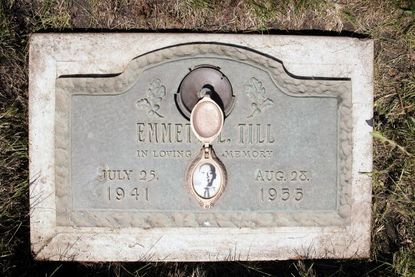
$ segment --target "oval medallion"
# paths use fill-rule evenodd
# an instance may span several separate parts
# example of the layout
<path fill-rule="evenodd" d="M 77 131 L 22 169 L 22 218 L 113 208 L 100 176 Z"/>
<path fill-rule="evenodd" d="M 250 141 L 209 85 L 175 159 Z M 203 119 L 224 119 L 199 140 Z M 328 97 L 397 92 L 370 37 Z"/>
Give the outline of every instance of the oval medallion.
<path fill-rule="evenodd" d="M 211 208 L 221 195 L 225 188 L 226 180 L 227 176 L 225 167 L 217 157 L 211 147 L 202 147 L 200 153 L 192 163 L 188 169 L 187 180 L 188 187 L 190 191 L 195 197 L 200 205 L 205 208 Z"/>
<path fill-rule="evenodd" d="M 195 135 L 199 140 L 205 144 L 210 144 L 220 133 L 222 129 L 224 121 L 223 113 L 219 105 L 214 102 L 209 96 L 204 96 L 195 106 L 191 114 L 190 120 L 191 122 L 191 126 Z"/>

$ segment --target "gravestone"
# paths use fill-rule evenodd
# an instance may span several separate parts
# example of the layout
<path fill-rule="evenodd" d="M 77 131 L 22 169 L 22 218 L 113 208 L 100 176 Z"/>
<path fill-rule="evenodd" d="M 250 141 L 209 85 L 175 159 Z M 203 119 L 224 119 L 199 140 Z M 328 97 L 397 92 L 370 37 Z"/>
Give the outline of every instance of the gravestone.
<path fill-rule="evenodd" d="M 326 37 L 205 34 L 147 34 L 34 34 L 30 46 L 30 186 L 32 251 L 37 259 L 95 261 L 182 261 L 263 260 L 313 258 L 364 258 L 369 256 L 370 244 L 372 149 L 373 41 L 353 38 Z M 215 135 L 208 130 L 213 125 Z"/>

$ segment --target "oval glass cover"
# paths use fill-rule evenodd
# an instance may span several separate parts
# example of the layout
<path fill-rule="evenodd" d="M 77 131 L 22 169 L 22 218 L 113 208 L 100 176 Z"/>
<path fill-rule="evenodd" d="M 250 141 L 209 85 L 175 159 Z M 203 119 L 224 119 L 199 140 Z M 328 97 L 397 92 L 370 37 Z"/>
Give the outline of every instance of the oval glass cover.
<path fill-rule="evenodd" d="M 206 95 L 196 104 L 191 113 L 190 120 L 192 129 L 195 135 L 200 141 L 206 145 L 211 143 L 220 133 L 223 127 L 224 121 L 224 117 L 223 112 L 217 103 L 211 99 L 209 95 Z"/>

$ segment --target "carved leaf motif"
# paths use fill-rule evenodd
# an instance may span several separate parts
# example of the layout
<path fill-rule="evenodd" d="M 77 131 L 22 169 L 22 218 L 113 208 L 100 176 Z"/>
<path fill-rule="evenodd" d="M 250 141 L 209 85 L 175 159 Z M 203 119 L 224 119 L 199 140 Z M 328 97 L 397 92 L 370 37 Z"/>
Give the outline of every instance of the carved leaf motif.
<path fill-rule="evenodd" d="M 149 102 L 146 98 L 145 98 L 138 100 L 136 103 L 137 108 L 141 110 L 147 110 L 152 107 L 151 106 Z"/>
<path fill-rule="evenodd" d="M 155 79 L 150 83 L 148 88 L 147 91 L 147 98 L 145 98 L 138 100 L 136 104 L 138 109 L 145 110 L 146 110 L 148 115 L 151 116 L 163 117 L 160 113 L 156 112 L 160 109 L 160 104 L 162 100 L 162 99 L 166 94 L 166 90 L 165 86 L 163 86 L 160 79 Z"/>
<path fill-rule="evenodd" d="M 151 102 L 153 107 L 154 107 L 155 104 L 160 104 L 162 100 L 162 98 L 160 97 L 148 97 L 149 101 Z"/>
<path fill-rule="evenodd" d="M 161 84 L 161 80 L 160 79 L 156 79 L 151 83 L 149 88 L 148 91 L 148 96 L 154 98 L 159 98 L 161 102 L 162 96 L 163 98 L 166 94 L 165 87 Z"/>
<path fill-rule="evenodd" d="M 251 106 L 251 114 L 246 117 L 250 118 L 253 117 L 262 112 L 267 108 L 273 105 L 273 101 L 271 98 L 267 98 L 265 89 L 262 84 L 262 82 L 253 77 L 252 78 L 248 80 L 247 84 L 245 86 L 245 91 L 247 95 L 251 100 L 252 101 Z"/>
<path fill-rule="evenodd" d="M 266 98 L 261 105 L 262 109 L 264 109 L 268 107 L 273 105 L 273 100 L 269 98 Z"/>
<path fill-rule="evenodd" d="M 253 102 L 262 102 L 265 98 L 265 89 L 262 85 L 262 82 L 253 77 L 254 78 L 251 78 L 245 86 L 246 92 Z"/>

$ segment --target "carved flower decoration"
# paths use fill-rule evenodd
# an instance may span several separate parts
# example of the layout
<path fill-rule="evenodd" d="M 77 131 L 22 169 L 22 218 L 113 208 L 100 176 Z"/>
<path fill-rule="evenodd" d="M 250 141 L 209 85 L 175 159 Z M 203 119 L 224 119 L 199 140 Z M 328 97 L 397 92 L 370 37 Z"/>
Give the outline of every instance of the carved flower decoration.
<path fill-rule="evenodd" d="M 148 88 L 147 91 L 147 97 L 141 99 L 136 102 L 136 105 L 138 109 L 147 111 L 147 114 L 150 116 L 163 118 L 164 116 L 162 115 L 158 112 L 160 108 L 160 104 L 163 98 L 166 94 L 166 90 L 165 86 L 161 84 L 161 80 L 159 79 L 155 79 L 150 83 Z"/>
<path fill-rule="evenodd" d="M 266 94 L 265 88 L 262 86 L 262 82 L 253 77 L 245 84 L 245 91 L 247 95 L 251 100 L 252 101 L 251 106 L 251 110 L 252 110 L 251 114 L 247 116 L 247 118 L 251 118 L 263 112 L 264 110 L 273 105 L 273 100 L 267 97 Z"/>

